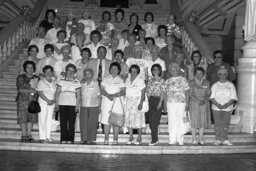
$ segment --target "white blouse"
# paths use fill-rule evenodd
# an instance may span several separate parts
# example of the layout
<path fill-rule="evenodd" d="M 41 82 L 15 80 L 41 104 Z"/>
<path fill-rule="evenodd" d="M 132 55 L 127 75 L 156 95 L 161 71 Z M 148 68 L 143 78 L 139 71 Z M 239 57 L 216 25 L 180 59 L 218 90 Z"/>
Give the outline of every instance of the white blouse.
<path fill-rule="evenodd" d="M 99 102 L 98 97 L 100 94 L 100 90 L 99 86 L 97 82 L 91 81 L 91 83 L 87 84 L 86 82 L 82 84 L 81 85 L 81 95 L 82 99 L 81 104 L 82 107 L 95 107 L 99 106 Z"/>
<path fill-rule="evenodd" d="M 45 96 L 50 100 L 54 100 L 54 98 L 56 90 L 56 82 L 53 80 L 52 82 L 48 82 L 45 78 L 41 80 L 40 80 L 37 86 L 37 90 L 40 91 L 42 91 Z M 44 100 L 40 98 L 42 97 L 39 97 L 39 101 L 42 101 L 40 100 L 44 101 Z"/>

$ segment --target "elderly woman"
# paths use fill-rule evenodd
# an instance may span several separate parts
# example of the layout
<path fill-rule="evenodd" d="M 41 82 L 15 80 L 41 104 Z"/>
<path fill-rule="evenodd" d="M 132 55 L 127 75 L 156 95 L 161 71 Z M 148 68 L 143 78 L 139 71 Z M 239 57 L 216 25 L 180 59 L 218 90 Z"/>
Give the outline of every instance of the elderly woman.
<path fill-rule="evenodd" d="M 175 61 L 179 66 L 180 68 L 180 74 L 187 79 L 188 77 L 188 69 L 186 65 L 184 63 L 185 57 L 184 53 L 180 52 L 178 53 L 177 54 Z"/>
<path fill-rule="evenodd" d="M 74 64 L 74 62 L 72 61 L 70 56 L 71 52 L 71 47 L 68 45 L 66 45 L 62 47 L 61 50 L 60 50 L 63 57 L 63 59 L 59 61 L 56 62 L 55 67 L 55 76 L 59 78 L 61 76 L 65 76 L 65 69 L 67 65 L 71 63 L 72 64 Z"/>
<path fill-rule="evenodd" d="M 136 34 L 134 35 L 138 36 L 139 30 L 143 29 L 142 28 L 138 23 L 139 21 L 139 17 L 136 13 L 132 13 L 129 18 L 130 24 L 128 25 L 129 29 L 129 33 L 132 34 Z"/>
<path fill-rule="evenodd" d="M 139 77 L 143 79 L 143 80 L 147 80 L 148 78 L 148 67 L 150 66 L 150 62 L 147 60 L 142 58 L 142 56 L 143 50 L 141 46 L 135 46 L 134 51 L 134 57 L 132 57 L 127 59 L 126 64 L 127 64 L 129 68 L 130 67 L 135 64 L 139 66 L 140 68 Z"/>
<path fill-rule="evenodd" d="M 107 54 L 106 59 L 111 60 L 115 59 L 114 58 L 114 54 L 116 50 L 118 50 L 119 43 L 119 39 L 115 38 L 112 38 L 111 41 L 111 47 L 110 45 L 107 49 Z"/>
<path fill-rule="evenodd" d="M 188 108 L 189 96 L 189 86 L 187 80 L 183 77 L 179 75 L 179 73 L 180 69 L 178 64 L 176 63 L 171 63 L 170 67 L 171 71 L 171 77 L 166 80 L 165 86 L 165 91 L 167 98 L 167 103 L 168 121 L 169 143 L 171 145 L 178 143 L 178 145 L 182 145 L 184 144 L 183 123 L 183 118 L 185 115 Z"/>
<path fill-rule="evenodd" d="M 149 80 L 146 91 L 149 101 L 149 110 L 147 113 L 149 124 L 151 131 L 151 137 L 152 139 L 150 143 L 148 144 L 151 146 L 156 145 L 158 142 L 158 127 L 160 122 L 162 109 L 164 90 L 164 81 L 161 77 L 162 73 L 162 67 L 158 64 L 154 64 L 151 68 L 151 72 L 153 77 Z"/>
<path fill-rule="evenodd" d="M 61 30 L 60 24 L 61 24 L 60 18 L 56 16 L 55 18 L 54 16 L 53 25 L 54 27 L 50 29 L 46 32 L 45 39 L 50 43 L 54 43 L 58 42 L 57 33 L 60 29 Z"/>
<path fill-rule="evenodd" d="M 83 74 L 83 78 L 81 82 L 81 97 L 80 118 L 80 123 L 81 139 L 81 143 L 84 144 L 92 144 L 96 139 L 98 120 L 99 109 L 101 97 L 100 96 L 100 89 L 98 83 L 92 80 L 94 72 L 91 68 L 85 68 Z"/>
<path fill-rule="evenodd" d="M 53 56 L 54 51 L 54 47 L 50 44 L 46 44 L 44 48 L 44 49 L 46 56 L 39 61 L 36 66 L 36 74 L 40 76 L 40 75 L 44 75 L 42 70 L 44 66 L 48 65 L 52 65 L 50 66 L 55 67 L 55 65 L 57 61 Z"/>
<path fill-rule="evenodd" d="M 120 75 L 121 71 L 121 66 L 119 63 L 115 62 L 111 64 L 109 68 L 109 72 L 110 74 L 104 77 L 102 82 L 101 85 L 102 101 L 101 110 L 101 115 L 100 120 L 101 122 L 104 126 L 105 139 L 104 144 L 107 145 L 109 144 L 109 137 L 110 125 L 108 122 L 109 116 L 109 112 L 114 111 L 115 113 L 124 114 L 124 100 L 122 96 L 124 96 L 124 83 Z M 113 126 L 114 134 L 114 139 L 113 144 L 118 144 L 118 136 L 119 128 L 115 126 Z"/>
<path fill-rule="evenodd" d="M 119 63 L 121 67 L 121 71 L 120 75 L 123 80 L 125 81 L 128 76 L 129 72 L 128 69 L 129 71 L 129 69 L 126 63 L 125 64 L 123 57 L 124 59 L 124 54 L 121 50 L 117 50 L 116 52 L 115 50 L 114 61 L 118 63 Z"/>
<path fill-rule="evenodd" d="M 43 69 L 43 73 L 45 74 L 44 79 L 40 80 L 37 86 L 37 90 L 39 94 L 39 103 L 41 107 L 41 111 L 38 115 L 39 132 L 39 136 L 40 142 L 50 142 L 54 140 L 51 137 L 51 126 L 52 118 L 55 106 L 55 98 L 56 86 L 56 82 L 52 78 L 54 74 L 54 70 L 52 66 L 48 65 L 46 65 Z"/>
<path fill-rule="evenodd" d="M 124 16 L 125 14 L 123 9 L 120 8 L 116 10 L 115 13 L 115 20 L 113 24 L 114 24 L 114 29 L 112 31 L 112 37 L 114 37 L 120 39 L 121 37 L 121 32 L 126 29 L 128 29 L 128 26 L 125 20 L 124 21 Z"/>
<path fill-rule="evenodd" d="M 106 23 L 107 29 L 108 30 L 110 31 L 114 29 L 114 25 L 110 22 L 111 20 L 111 13 L 108 11 L 104 11 L 102 14 L 102 20 L 101 21 Z"/>
<path fill-rule="evenodd" d="M 34 114 L 28 112 L 28 107 L 31 100 L 33 100 L 37 99 L 36 83 L 39 79 L 36 75 L 32 74 L 35 72 L 36 68 L 35 63 L 32 61 L 26 61 L 23 65 L 23 67 L 24 73 L 18 76 L 16 84 L 18 93 L 17 100 L 17 115 L 18 113 L 17 119 L 17 123 L 20 124 L 22 133 L 21 140 L 21 142 L 31 142 L 35 140 L 32 137 L 31 132 L 33 127 L 33 123 L 37 123 L 37 114 L 32 113 Z"/>
<path fill-rule="evenodd" d="M 154 23 L 154 16 L 152 12 L 146 12 L 144 16 L 145 25 L 144 23 L 142 26 L 142 28 L 146 30 L 146 37 L 150 37 L 155 38 L 157 37 L 157 30 L 158 26 Z"/>
<path fill-rule="evenodd" d="M 203 139 L 204 129 L 204 128 L 208 128 L 210 125 L 210 105 L 208 101 L 209 98 L 211 93 L 210 90 L 210 85 L 208 81 L 202 78 L 205 74 L 205 70 L 204 69 L 200 67 L 196 67 L 194 70 L 194 79 L 189 82 L 190 90 L 190 94 L 189 109 L 191 117 L 192 137 L 192 144 L 195 145 L 199 144 L 200 145 L 204 145 Z M 196 138 L 196 132 L 198 128 L 199 130 L 199 142 Z"/>
<path fill-rule="evenodd" d="M 146 31 L 145 29 L 140 29 L 142 30 L 139 30 L 137 42 L 136 41 L 135 45 L 139 45 L 144 47 L 145 45 Z"/>
<path fill-rule="evenodd" d="M 63 60 L 63 56 L 61 52 L 61 48 L 66 45 L 67 45 L 69 44 L 65 42 L 65 39 L 67 35 L 66 31 L 62 30 L 60 30 L 57 32 L 57 36 L 58 40 L 56 43 L 53 43 L 54 49 L 54 58 L 59 61 Z"/>
<path fill-rule="evenodd" d="M 157 45 L 160 49 L 166 46 L 165 38 L 167 34 L 167 27 L 164 25 L 160 25 L 158 28 L 158 36 L 155 40 L 156 47 Z"/>
<path fill-rule="evenodd" d="M 84 33 L 76 33 L 75 36 L 76 34 L 75 38 L 76 36 L 76 44 L 73 44 L 71 48 L 71 57 L 73 62 L 76 62 L 82 58 L 81 55 L 81 51 L 84 47 L 84 42 L 86 38 Z"/>
<path fill-rule="evenodd" d="M 155 46 L 154 46 L 151 51 L 150 53 L 152 57 L 152 60 L 150 62 L 151 66 L 150 67 L 149 65 L 148 71 L 149 75 L 147 76 L 151 77 L 152 76 L 151 67 L 152 65 L 157 64 L 159 64 L 161 67 L 161 77 L 162 79 L 165 74 L 166 70 L 165 62 L 161 59 L 160 60 L 159 54 L 160 56 L 160 51 L 159 47 Z"/>
<path fill-rule="evenodd" d="M 191 57 L 192 63 L 188 65 L 187 64 L 188 72 L 188 79 L 189 81 L 194 79 L 194 69 L 197 67 L 202 67 L 206 72 L 207 68 L 207 63 L 205 62 L 203 62 L 202 57 L 202 55 L 200 51 L 198 50 L 196 50 L 192 52 Z M 206 76 L 206 75 L 205 73 L 203 78 L 207 77 Z"/>
<path fill-rule="evenodd" d="M 109 144 L 109 139 L 110 125 L 108 121 L 110 114 L 111 110 L 112 111 L 116 113 L 124 115 L 124 101 L 125 89 L 125 85 L 122 78 L 120 77 L 121 67 L 119 63 L 115 62 L 111 64 L 109 69 L 110 75 L 104 78 L 101 84 L 102 101 L 101 108 L 101 123 L 104 124 L 104 129 L 105 137 L 104 144 L 107 145 Z M 114 139 L 113 144 L 116 145 L 118 144 L 118 139 L 119 127 L 115 126 L 113 126 L 114 134 Z"/>
<path fill-rule="evenodd" d="M 97 55 L 97 51 L 100 46 L 102 46 L 102 44 L 100 42 L 102 38 L 102 37 L 101 33 L 97 30 L 93 30 L 90 35 L 91 44 L 90 44 L 86 47 L 89 48 L 92 54 L 91 58 L 98 58 Z"/>
<path fill-rule="evenodd" d="M 80 81 L 83 79 L 84 75 L 84 70 L 86 67 L 87 69 L 89 65 L 89 61 L 91 57 L 91 52 L 89 48 L 83 48 L 81 51 L 81 53 L 82 59 L 81 59 L 76 62 L 77 70 L 76 78 Z"/>
<path fill-rule="evenodd" d="M 133 34 L 129 34 L 128 37 L 128 39 L 129 45 L 124 48 L 124 56 L 125 62 L 128 58 L 133 57 L 134 57 L 134 49 L 136 41 L 136 35 L 132 33 Z"/>
<path fill-rule="evenodd" d="M 129 140 L 126 145 L 136 144 L 134 145 L 140 145 L 142 141 L 142 136 L 141 138 L 142 132 L 142 128 L 146 127 L 145 122 L 145 113 L 142 112 L 143 103 L 145 99 L 145 95 L 146 87 L 144 79 L 143 80 L 140 76 L 139 78 L 140 71 L 140 67 L 137 65 L 131 65 L 129 69 L 130 76 L 126 81 L 126 111 L 125 126 L 128 128 L 129 132 Z M 138 131 L 138 135 L 137 140 L 133 140 L 133 129 L 137 129 Z"/>
<path fill-rule="evenodd" d="M 91 18 L 89 14 L 89 11 L 87 10 L 86 9 L 83 13 L 82 19 L 79 20 L 78 23 L 83 23 L 84 25 L 84 32 L 88 38 L 89 36 L 94 29 L 95 31 L 96 25 L 95 27 L 95 23 L 94 21 L 89 18 Z"/>
<path fill-rule="evenodd" d="M 59 80 L 57 84 L 56 97 L 56 102 L 55 109 L 60 112 L 60 126 L 61 132 L 60 143 L 74 143 L 75 127 L 76 116 L 79 110 L 80 96 L 81 86 L 79 81 L 75 78 L 75 74 L 77 70 L 75 65 L 71 64 L 67 64 L 66 69 L 65 68 L 66 74 L 65 78 Z"/>
<path fill-rule="evenodd" d="M 143 51 L 142 58 L 148 60 L 148 61 L 152 60 L 152 57 L 150 52 L 151 52 L 155 45 L 155 41 L 154 38 L 150 37 L 147 37 L 145 40 L 145 46 L 141 46 L 143 47 Z"/>
<path fill-rule="evenodd" d="M 37 56 L 38 52 L 38 47 L 35 45 L 30 45 L 28 48 L 28 52 L 27 50 L 28 56 L 26 58 L 21 61 L 21 64 L 19 73 L 22 74 L 24 72 L 23 67 L 23 63 L 24 65 L 25 61 L 32 61 L 36 64 L 37 64 L 39 60 L 38 60 Z"/>
<path fill-rule="evenodd" d="M 49 9 L 46 11 L 45 18 L 40 24 L 39 27 L 43 27 L 44 28 L 46 32 L 50 29 L 54 27 L 53 26 L 54 18 L 56 17 L 56 13 L 55 12 L 53 9 Z"/>
<path fill-rule="evenodd" d="M 212 111 L 215 123 L 215 129 L 216 139 L 217 141 L 213 144 L 218 145 L 234 145 L 229 141 L 228 140 L 228 131 L 230 123 L 231 114 L 234 109 L 234 104 L 236 100 L 237 102 L 237 96 L 235 87 L 233 83 L 227 80 L 228 74 L 228 69 L 221 65 L 217 73 L 219 78 L 219 81 L 218 81 L 212 85 L 211 89 L 211 93 L 210 100 L 212 103 Z"/>
<path fill-rule="evenodd" d="M 170 35 L 172 34 L 176 36 L 176 38 L 181 39 L 181 32 L 180 28 L 176 23 L 177 18 L 176 15 L 175 15 L 172 13 L 171 13 L 168 18 L 167 21 L 166 28 L 167 26 L 167 34 Z"/>

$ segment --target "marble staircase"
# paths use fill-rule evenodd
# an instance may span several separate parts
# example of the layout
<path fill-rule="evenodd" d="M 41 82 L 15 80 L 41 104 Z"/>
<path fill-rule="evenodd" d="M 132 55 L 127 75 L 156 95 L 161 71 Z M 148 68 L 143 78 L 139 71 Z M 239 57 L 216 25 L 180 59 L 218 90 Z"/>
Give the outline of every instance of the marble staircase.
<path fill-rule="evenodd" d="M 124 143 L 129 139 L 127 134 L 120 133 L 119 138 L 119 145 L 114 145 L 104 146 L 102 142 L 104 141 L 104 135 L 101 130 L 98 130 L 96 145 L 80 145 L 80 133 L 76 131 L 75 140 L 75 144 L 59 144 L 60 132 L 52 132 L 52 137 L 55 141 L 53 143 L 43 144 L 38 143 L 38 125 L 35 123 L 32 134 L 36 141 L 33 143 L 20 143 L 20 137 L 21 135 L 20 128 L 16 121 L 17 115 L 16 108 L 17 110 L 15 99 L 17 94 L 16 85 L 16 79 L 20 65 L 21 60 L 26 56 L 26 49 L 23 49 L 11 65 L 9 65 L 7 70 L 3 72 L 2 77 L 0 80 L 0 150 L 8 150 L 41 151 L 64 152 L 87 153 L 108 153 L 131 154 L 183 154 L 226 153 L 256 153 L 256 139 L 255 135 L 244 133 L 241 132 L 241 125 L 230 125 L 229 134 L 230 141 L 234 143 L 234 146 L 214 146 L 213 143 L 215 141 L 214 128 L 206 129 L 204 140 L 206 144 L 205 146 L 192 146 L 191 141 L 191 135 L 185 135 L 185 146 L 168 146 L 168 133 L 167 116 L 163 114 L 159 128 L 159 145 L 151 147 L 152 146 L 147 146 L 151 139 L 149 130 L 143 134 L 143 143 L 139 146 L 128 146 Z M 113 137 L 111 133 L 110 142 L 112 142 Z"/>

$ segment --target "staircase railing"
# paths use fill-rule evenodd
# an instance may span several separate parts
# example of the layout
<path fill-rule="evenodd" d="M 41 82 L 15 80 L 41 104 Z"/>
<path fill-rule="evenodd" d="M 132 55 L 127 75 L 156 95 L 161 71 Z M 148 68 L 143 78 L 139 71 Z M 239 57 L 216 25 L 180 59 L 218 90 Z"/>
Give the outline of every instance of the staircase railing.
<path fill-rule="evenodd" d="M 38 27 L 40 23 L 43 19 L 44 18 L 47 7 L 46 0 L 38 0 L 34 8 L 29 16 L 19 16 L 17 17 L 12 21 L 1 31 L 0 38 L 0 68 L 2 68 L 8 60 L 8 59 L 15 50 L 16 48 L 20 46 L 21 43 L 29 41 L 31 38 L 35 37 L 37 30 Z"/>
<path fill-rule="evenodd" d="M 212 63 L 213 61 L 212 55 L 213 51 L 211 49 L 207 44 L 195 26 L 191 23 L 184 23 L 184 24 L 181 30 L 182 32 L 182 42 L 183 46 L 186 50 L 189 55 L 191 55 L 194 50 L 200 50 L 200 53 L 201 51 L 203 58 L 204 56 L 203 60 L 208 63 Z"/>

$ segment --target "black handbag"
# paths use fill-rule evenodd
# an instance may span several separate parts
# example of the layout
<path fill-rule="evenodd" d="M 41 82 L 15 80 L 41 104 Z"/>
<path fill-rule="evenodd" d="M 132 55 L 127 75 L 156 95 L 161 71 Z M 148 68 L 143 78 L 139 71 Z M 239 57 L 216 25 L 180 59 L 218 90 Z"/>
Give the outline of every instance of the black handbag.
<path fill-rule="evenodd" d="M 38 102 L 39 101 L 32 100 L 34 101 L 31 101 L 28 107 L 28 112 L 30 113 L 34 113 L 35 114 L 41 112 L 41 108 Z"/>

